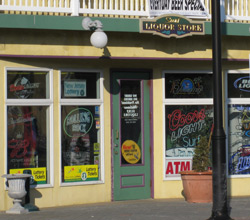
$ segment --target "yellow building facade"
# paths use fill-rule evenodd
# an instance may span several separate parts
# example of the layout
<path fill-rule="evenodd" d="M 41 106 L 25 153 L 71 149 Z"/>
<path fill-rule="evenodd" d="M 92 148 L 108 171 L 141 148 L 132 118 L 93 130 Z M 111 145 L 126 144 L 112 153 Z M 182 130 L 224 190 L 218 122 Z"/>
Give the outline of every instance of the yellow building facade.
<path fill-rule="evenodd" d="M 56 16 L 34 15 L 4 15 L 5 22 L 1 22 L 0 51 L 0 79 L 2 83 L 0 97 L 1 159 L 0 173 L 32 173 L 32 177 L 30 196 L 31 202 L 39 208 L 134 199 L 153 198 L 182 198 L 182 182 L 178 171 L 192 168 L 193 151 L 201 136 L 210 137 L 213 116 L 212 83 L 212 47 L 211 22 L 204 22 L 204 35 L 196 35 L 179 38 L 173 37 L 168 38 L 139 32 L 138 19 L 96 18 L 102 21 L 104 30 L 108 37 L 108 45 L 102 49 L 93 47 L 89 42 L 91 31 L 82 30 L 81 24 L 83 17 L 65 17 L 54 20 Z M 249 113 L 248 90 L 250 42 L 248 38 L 249 33 L 234 30 L 237 24 L 224 23 L 227 30 L 223 29 L 222 44 L 223 108 L 224 115 L 223 122 L 227 137 L 227 154 L 228 192 L 229 196 L 250 196 L 248 165 L 248 123 Z M 0 183 L 0 210 L 8 210 L 12 205 L 4 179 Z M 248 24 L 239 24 L 240 31 L 246 28 Z M 109 23 L 115 25 L 104 26 Z M 136 31 L 132 28 L 134 24 Z"/>

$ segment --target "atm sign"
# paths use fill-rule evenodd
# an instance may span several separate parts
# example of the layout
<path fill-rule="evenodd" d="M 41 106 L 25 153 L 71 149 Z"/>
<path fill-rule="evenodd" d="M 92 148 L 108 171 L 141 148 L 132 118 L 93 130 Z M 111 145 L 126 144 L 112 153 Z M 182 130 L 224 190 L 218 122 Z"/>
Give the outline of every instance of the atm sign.
<path fill-rule="evenodd" d="M 179 171 L 187 171 L 192 169 L 192 158 L 188 158 L 172 157 L 166 157 L 166 163 L 165 176 L 168 177 L 180 177 Z"/>

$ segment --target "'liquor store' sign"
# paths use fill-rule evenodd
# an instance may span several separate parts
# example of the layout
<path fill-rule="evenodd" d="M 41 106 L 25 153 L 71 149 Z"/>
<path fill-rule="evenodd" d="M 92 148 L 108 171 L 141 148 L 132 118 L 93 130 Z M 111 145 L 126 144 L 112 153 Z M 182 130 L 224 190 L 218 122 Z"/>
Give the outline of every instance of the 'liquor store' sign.
<path fill-rule="evenodd" d="M 181 38 L 192 35 L 203 35 L 205 34 L 204 27 L 204 22 L 193 22 L 192 20 L 180 15 L 166 15 L 158 17 L 155 19 L 141 19 L 140 22 L 140 32 L 143 33 L 150 33 L 164 37 L 168 38 L 172 37 Z"/>

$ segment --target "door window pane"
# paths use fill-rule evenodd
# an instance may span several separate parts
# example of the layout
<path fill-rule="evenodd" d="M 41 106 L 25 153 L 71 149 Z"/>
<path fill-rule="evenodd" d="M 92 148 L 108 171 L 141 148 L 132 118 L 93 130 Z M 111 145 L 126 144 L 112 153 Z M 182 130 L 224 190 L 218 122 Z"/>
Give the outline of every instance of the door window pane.
<path fill-rule="evenodd" d="M 143 146 L 142 139 L 142 124 L 141 108 L 142 104 L 141 93 L 141 80 L 121 80 L 120 104 L 121 120 L 120 125 L 121 123 L 121 162 L 123 165 L 134 164 L 142 164 L 142 144 Z"/>
<path fill-rule="evenodd" d="M 7 98 L 10 99 L 42 99 L 49 98 L 48 76 L 49 75 L 47 72 L 29 71 L 8 71 L 7 76 Z"/>
<path fill-rule="evenodd" d="M 7 106 L 7 111 L 8 115 L 7 119 L 8 131 L 8 173 L 12 174 L 17 173 L 29 173 L 33 175 L 32 184 L 44 184 L 50 182 L 48 181 L 49 175 L 48 176 L 49 148 L 49 130 L 47 125 L 49 116 L 48 113 L 49 106 L 13 106 Z"/>

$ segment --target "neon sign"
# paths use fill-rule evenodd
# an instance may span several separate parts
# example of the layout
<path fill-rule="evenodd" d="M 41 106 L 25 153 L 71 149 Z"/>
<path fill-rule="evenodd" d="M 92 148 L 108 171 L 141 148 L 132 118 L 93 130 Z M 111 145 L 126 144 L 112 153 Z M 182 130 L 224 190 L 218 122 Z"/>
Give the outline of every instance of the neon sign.
<path fill-rule="evenodd" d="M 15 95 L 19 98 L 27 98 L 34 93 L 34 89 L 40 88 L 39 87 L 40 83 L 30 83 L 30 81 L 25 77 L 20 77 L 14 82 L 15 83 L 10 85 L 10 92 L 15 92 Z"/>
<path fill-rule="evenodd" d="M 242 77 L 237 79 L 236 81 L 235 79 L 234 86 L 235 88 L 245 92 L 250 92 L 250 77 L 248 76 L 244 77 Z"/>
<path fill-rule="evenodd" d="M 93 116 L 91 112 L 88 109 L 84 108 L 77 108 L 73 110 L 65 117 L 65 118 L 63 127 L 65 132 L 69 137 L 78 136 L 83 136 L 88 133 L 91 128 L 92 128 L 93 122 Z"/>
<path fill-rule="evenodd" d="M 175 131 L 176 130 L 180 127 L 182 127 L 186 124 L 189 124 L 194 123 L 200 120 L 204 120 L 206 116 L 205 113 L 205 109 L 201 109 L 201 110 L 199 113 L 196 109 L 194 112 L 190 112 L 187 114 L 182 114 L 181 110 L 179 109 L 177 109 L 172 112 L 172 113 L 168 115 L 169 123 L 169 128 L 171 131 Z"/>

